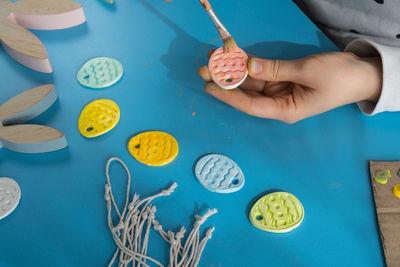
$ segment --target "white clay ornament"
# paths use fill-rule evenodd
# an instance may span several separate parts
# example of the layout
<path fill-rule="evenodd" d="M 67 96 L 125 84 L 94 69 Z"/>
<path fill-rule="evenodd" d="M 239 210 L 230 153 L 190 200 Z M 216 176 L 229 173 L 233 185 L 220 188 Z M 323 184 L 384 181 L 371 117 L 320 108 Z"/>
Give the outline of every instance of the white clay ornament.
<path fill-rule="evenodd" d="M 239 87 L 245 80 L 247 78 L 248 72 L 247 68 L 248 58 L 247 54 L 241 49 L 237 45 L 231 35 L 219 19 L 208 1 L 209 0 L 199 0 L 202 5 L 212 20 L 224 42 L 224 46 L 216 50 L 210 57 L 208 66 L 212 80 L 220 87 L 224 89 L 229 90 Z"/>
<path fill-rule="evenodd" d="M 12 212 L 13 212 L 18 205 L 21 197 L 21 191 L 19 186 L 16 181 L 10 178 L 4 177 L 0 177 L 0 220 L 6 217 Z"/>
<path fill-rule="evenodd" d="M 45 47 L 39 39 L 27 29 L 42 30 L 55 30 L 68 28 L 76 26 L 85 22 L 86 20 L 82 6 L 75 2 L 68 0 L 21 0 L 12 2 L 8 0 L 0 0 L 0 42 L 5 50 L 14 60 L 27 67 L 40 72 L 47 73 L 52 73 L 52 68 Z"/>

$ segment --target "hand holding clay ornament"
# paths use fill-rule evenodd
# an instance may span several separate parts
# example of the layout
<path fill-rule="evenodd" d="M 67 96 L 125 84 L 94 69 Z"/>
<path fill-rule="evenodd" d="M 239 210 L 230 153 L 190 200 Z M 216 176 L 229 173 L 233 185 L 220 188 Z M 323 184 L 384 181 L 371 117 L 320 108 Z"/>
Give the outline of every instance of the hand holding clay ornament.
<path fill-rule="evenodd" d="M 224 46 L 218 49 L 211 55 L 208 66 L 212 80 L 220 87 L 228 90 L 236 88 L 244 82 L 248 74 L 247 66 L 248 56 L 243 50 L 239 48 L 230 34 L 221 22 L 207 0 L 199 0 L 207 12 L 217 28 L 224 42 Z"/>

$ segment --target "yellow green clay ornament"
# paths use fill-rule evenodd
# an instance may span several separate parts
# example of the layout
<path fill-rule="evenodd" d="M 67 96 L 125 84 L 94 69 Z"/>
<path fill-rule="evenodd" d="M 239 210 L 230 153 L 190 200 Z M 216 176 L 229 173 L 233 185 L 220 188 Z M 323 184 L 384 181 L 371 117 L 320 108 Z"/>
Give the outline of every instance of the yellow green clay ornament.
<path fill-rule="evenodd" d="M 250 210 L 249 218 L 251 223 L 257 228 L 261 230 L 276 233 L 284 233 L 289 232 L 298 227 L 302 223 L 304 216 L 304 209 L 300 201 L 292 194 L 285 192 L 273 192 L 275 193 L 268 194 L 259 199 Z"/>

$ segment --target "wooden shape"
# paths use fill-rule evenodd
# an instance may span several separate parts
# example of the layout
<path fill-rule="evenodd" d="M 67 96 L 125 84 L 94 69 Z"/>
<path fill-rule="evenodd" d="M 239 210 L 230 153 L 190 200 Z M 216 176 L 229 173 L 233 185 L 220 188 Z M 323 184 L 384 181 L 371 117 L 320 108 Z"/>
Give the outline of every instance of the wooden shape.
<path fill-rule="evenodd" d="M 63 133 L 55 129 L 46 126 L 25 124 L 26 125 L 12 125 L 30 120 L 39 115 L 49 108 L 57 100 L 57 94 L 52 84 L 32 88 L 10 99 L 0 107 L 0 148 L 4 146 L 9 149 L 17 152 L 28 153 L 40 153 L 53 151 L 61 149 L 68 145 L 65 137 Z"/>
<path fill-rule="evenodd" d="M 24 125 L 14 125 L 0 128 L 0 139 L 1 141 L 0 146 L 2 145 L 8 149 L 18 152 L 25 153 L 41 153 L 53 151 L 61 149 L 67 146 L 67 142 L 65 137 L 63 133 L 53 128 L 45 126 L 39 125 L 34 125 L 26 124 Z"/>
<path fill-rule="evenodd" d="M 69 28 L 79 25 L 85 22 L 86 20 L 82 6 L 76 2 L 63 0 L 23 0 L 16 2 L 13 6 L 13 15 L 9 18 L 25 28 L 41 30 L 53 30 Z"/>
<path fill-rule="evenodd" d="M 12 98 L 3 104 L 0 108 L 0 121 L 4 126 L 13 124 L 22 123 L 30 120 L 39 115 L 46 110 L 56 101 L 57 97 L 57 93 L 55 89 L 53 84 L 48 84 L 31 89 L 24 92 Z"/>
<path fill-rule="evenodd" d="M 384 162 L 370 161 L 370 172 L 371 180 L 379 226 L 382 245 L 384 251 L 387 267 L 398 267 L 400 262 L 400 199 L 393 194 L 392 190 L 395 185 L 400 183 L 400 178 L 397 174 L 400 167 L 400 162 Z M 388 180 L 387 184 L 380 184 L 374 179 L 376 172 L 388 170 L 393 174 Z"/>
<path fill-rule="evenodd" d="M 41 41 L 34 35 L 30 32 L 24 28 L 16 24 L 14 24 L 8 21 L 0 22 L 0 40 L 3 47 L 6 52 L 15 60 L 21 64 L 39 72 L 50 73 L 52 72 L 52 68 L 50 62 L 48 58 L 47 52 Z"/>
<path fill-rule="evenodd" d="M 16 61 L 23 65 L 40 72 L 49 73 L 53 71 L 45 48 L 37 37 L 24 28 L 44 30 L 50 30 L 63 29 L 79 25 L 86 21 L 83 9 L 81 5 L 75 2 L 67 0 L 22 0 L 13 3 L 8 0 L 0 0 L 0 42 L 7 53 Z"/>

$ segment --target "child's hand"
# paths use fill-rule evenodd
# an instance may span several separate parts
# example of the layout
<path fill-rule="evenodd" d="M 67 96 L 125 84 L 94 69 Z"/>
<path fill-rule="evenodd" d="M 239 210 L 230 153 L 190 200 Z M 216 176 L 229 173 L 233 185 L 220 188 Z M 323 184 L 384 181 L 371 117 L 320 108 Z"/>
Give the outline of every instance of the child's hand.
<path fill-rule="evenodd" d="M 265 60 L 252 57 L 248 63 L 249 76 L 241 86 L 242 90 L 237 89 L 229 90 L 222 89 L 212 82 L 207 66 L 199 67 L 199 74 L 206 82 L 205 91 L 220 100 L 245 113 L 259 117 L 275 119 L 290 123 L 327 111 L 340 106 L 364 100 L 377 101 L 380 95 L 382 83 L 382 68 L 380 58 L 360 58 L 351 53 L 341 52 L 333 52 L 313 55 L 293 61 L 281 60 Z"/>

